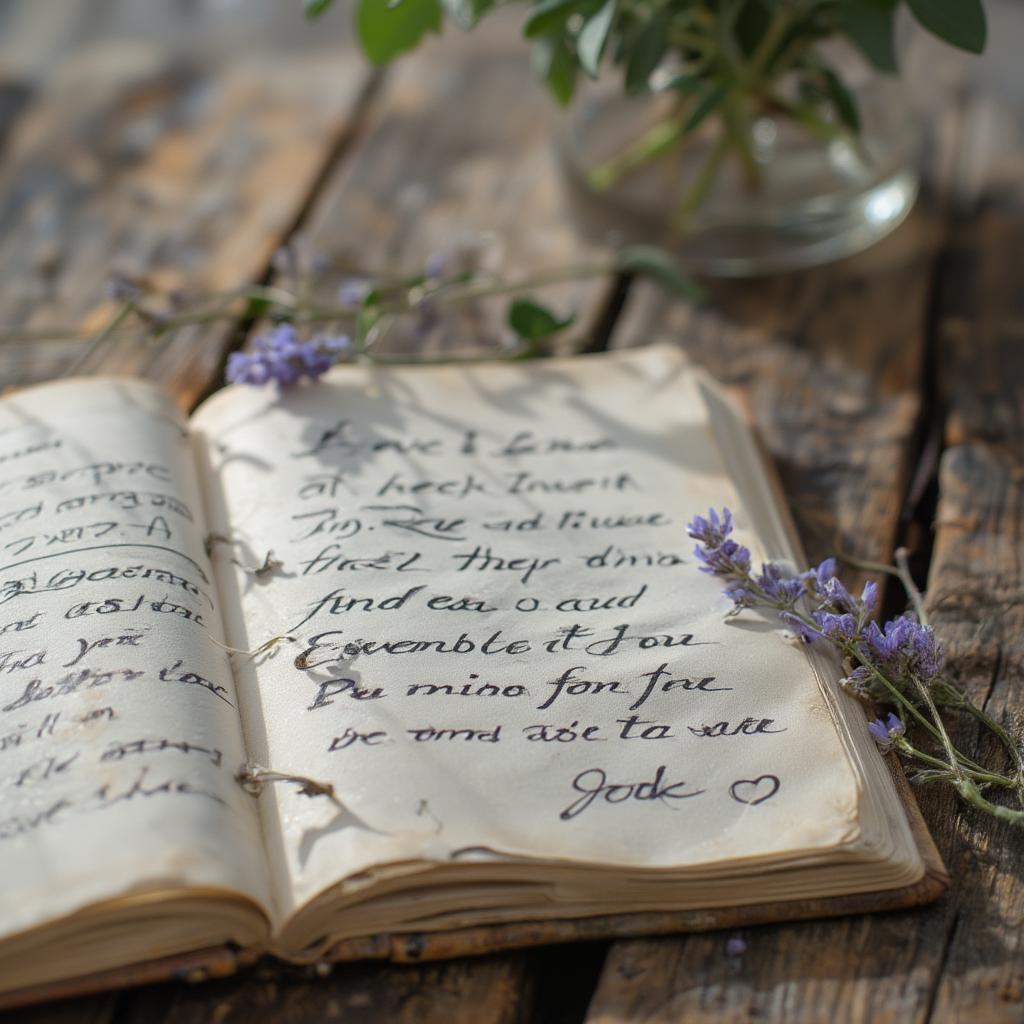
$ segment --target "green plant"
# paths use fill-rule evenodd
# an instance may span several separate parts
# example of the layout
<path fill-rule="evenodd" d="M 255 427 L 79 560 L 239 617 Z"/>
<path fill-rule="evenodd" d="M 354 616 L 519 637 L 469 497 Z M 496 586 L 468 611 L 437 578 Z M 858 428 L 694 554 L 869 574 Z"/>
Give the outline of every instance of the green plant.
<path fill-rule="evenodd" d="M 669 93 L 673 99 L 669 115 L 626 150 L 593 172 L 592 183 L 597 188 L 611 187 L 624 173 L 677 147 L 707 119 L 719 119 L 720 138 L 680 201 L 679 227 L 700 203 L 723 162 L 730 156 L 738 161 L 749 188 L 757 188 L 759 168 L 753 152 L 750 128 L 756 118 L 766 112 L 792 117 L 810 133 L 824 137 L 855 136 L 861 128 L 856 99 L 820 46 L 825 39 L 845 36 L 880 72 L 897 72 L 894 26 L 902 6 L 929 32 L 953 45 L 976 54 L 985 48 L 986 22 L 981 0 L 531 0 L 525 7 L 522 32 L 532 46 L 535 70 L 561 104 L 570 102 L 581 73 L 594 79 L 609 64 L 618 71 L 626 94 Z M 499 0 L 356 0 L 355 21 L 360 44 L 371 61 L 380 64 L 416 47 L 430 32 L 440 32 L 445 15 L 463 29 L 470 29 L 488 12 L 504 4 Z M 307 0 L 307 14 L 320 15 L 333 0 Z"/>

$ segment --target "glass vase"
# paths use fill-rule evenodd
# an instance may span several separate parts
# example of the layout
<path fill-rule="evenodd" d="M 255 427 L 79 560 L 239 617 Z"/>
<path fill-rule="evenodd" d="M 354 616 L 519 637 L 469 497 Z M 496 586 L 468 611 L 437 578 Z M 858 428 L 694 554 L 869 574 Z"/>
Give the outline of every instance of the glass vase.
<path fill-rule="evenodd" d="M 827 121 L 812 130 L 784 111 L 745 111 L 744 162 L 722 136 L 732 129 L 722 117 L 709 117 L 684 142 L 670 145 L 676 94 L 656 94 L 639 98 L 625 97 L 620 89 L 597 83 L 582 94 L 562 122 L 557 145 L 575 202 L 591 231 L 617 243 L 654 243 L 676 249 L 691 271 L 713 276 L 740 277 L 807 267 L 845 257 L 868 247 L 893 231 L 907 217 L 919 190 L 920 131 L 897 78 L 868 76 L 853 88 L 861 125 L 860 133 L 850 133 Z"/>

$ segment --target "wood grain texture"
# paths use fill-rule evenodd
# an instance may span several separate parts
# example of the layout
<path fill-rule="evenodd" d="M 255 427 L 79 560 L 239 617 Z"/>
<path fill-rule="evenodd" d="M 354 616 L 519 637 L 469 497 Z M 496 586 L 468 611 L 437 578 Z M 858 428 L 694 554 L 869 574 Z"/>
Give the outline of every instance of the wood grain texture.
<path fill-rule="evenodd" d="M 257 55 L 236 55 L 213 67 L 167 56 L 158 46 L 134 40 L 93 46 L 66 57 L 23 111 L 9 133 L 0 173 L 0 322 L 5 328 L 98 330 L 116 311 L 104 285 L 112 270 L 141 276 L 166 289 L 199 290 L 233 288 L 258 280 L 267 270 L 272 253 L 294 226 L 326 161 L 331 157 L 369 75 L 363 64 L 332 52 L 279 57 L 270 66 Z M 142 326 L 85 355 L 80 342 L 40 342 L 6 348 L 4 384 L 22 384 L 68 372 L 139 374 L 159 379 L 187 406 L 210 385 L 231 335 L 231 326 L 180 331 L 166 344 L 147 344 Z"/>
<path fill-rule="evenodd" d="M 519 280 L 541 271 L 600 262 L 610 256 L 607 247 L 586 239 L 569 210 L 552 145 L 553 103 L 533 79 L 527 48 L 518 37 L 518 20 L 511 11 L 491 17 L 468 35 L 450 26 L 442 38 L 431 37 L 416 54 L 395 64 L 371 105 L 357 146 L 325 184 L 302 234 L 308 246 L 317 253 L 340 257 L 352 267 L 418 273 L 432 254 L 455 255 L 453 266 L 461 266 L 459 250 L 476 250 L 470 258 L 482 271 L 498 273 L 506 280 Z M 387 353 L 423 354 L 441 350 L 494 351 L 513 338 L 504 323 L 507 298 L 468 304 L 449 314 L 440 309 L 434 328 L 424 331 L 417 317 L 401 319 L 387 336 Z M 532 293 L 561 313 L 575 312 L 582 335 L 601 317 L 612 281 L 603 279 L 553 285 Z M 324 293 L 329 297 L 338 277 L 328 280 Z"/>
<path fill-rule="evenodd" d="M 946 416 L 946 448 L 941 461 L 933 556 L 926 601 L 937 630 L 946 645 L 952 677 L 993 715 L 1020 735 L 1024 730 L 1024 323 L 1019 257 L 1024 241 L 1024 134 L 1020 106 L 1011 106 L 1003 94 L 985 93 L 973 104 L 971 122 L 977 135 L 963 173 L 968 179 L 952 247 L 939 280 L 937 317 L 938 381 Z M 963 882 L 950 893 L 952 915 L 934 1001 L 935 1020 L 1011 1022 L 1024 1017 L 1024 842 L 1021 831 L 999 826 L 943 796 L 928 793 L 926 808 Z M 961 722 L 956 734 L 965 749 L 1007 768 L 1006 759 L 990 741 L 979 746 L 978 731 L 968 722 Z"/>
<path fill-rule="evenodd" d="M 119 1020 L 127 1024 L 147 1024 L 163 1020 L 183 1024 L 289 1024 L 341 1020 L 348 1024 L 431 1024 L 442 1021 L 451 1024 L 518 1024 L 529 1019 L 527 1012 L 531 997 L 530 960 L 521 956 L 405 968 L 361 964 L 338 967 L 324 977 L 276 968 L 258 969 L 230 979 L 194 986 L 179 984 L 152 987 L 125 998 Z"/>

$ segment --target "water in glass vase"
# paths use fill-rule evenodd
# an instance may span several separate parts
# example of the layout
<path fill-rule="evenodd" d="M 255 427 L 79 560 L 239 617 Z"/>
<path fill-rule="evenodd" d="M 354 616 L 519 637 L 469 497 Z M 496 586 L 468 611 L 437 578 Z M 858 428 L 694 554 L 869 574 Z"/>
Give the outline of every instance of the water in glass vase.
<path fill-rule="evenodd" d="M 809 128 L 778 109 L 745 118 L 747 160 L 740 160 L 724 138 L 724 121 L 710 118 L 684 142 L 674 142 L 673 95 L 630 98 L 611 88 L 596 86 L 580 97 L 561 128 L 559 149 L 574 199 L 590 229 L 625 242 L 651 242 L 675 248 L 692 271 L 715 276 L 741 277 L 811 266 L 850 255 L 885 237 L 906 218 L 918 193 L 920 132 L 896 80 L 871 77 L 855 91 L 862 130 L 856 136 L 828 125 Z"/>

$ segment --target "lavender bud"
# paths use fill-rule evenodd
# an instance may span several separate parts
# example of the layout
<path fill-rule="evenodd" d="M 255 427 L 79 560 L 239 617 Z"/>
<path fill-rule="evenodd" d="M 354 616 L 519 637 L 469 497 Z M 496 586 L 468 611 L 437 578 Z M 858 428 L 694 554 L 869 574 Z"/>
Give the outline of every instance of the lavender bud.
<path fill-rule="evenodd" d="M 892 749 L 892 744 L 887 726 L 879 719 L 875 719 L 869 723 L 867 728 L 869 732 L 875 740 L 880 750 L 883 754 L 888 753 Z"/>

